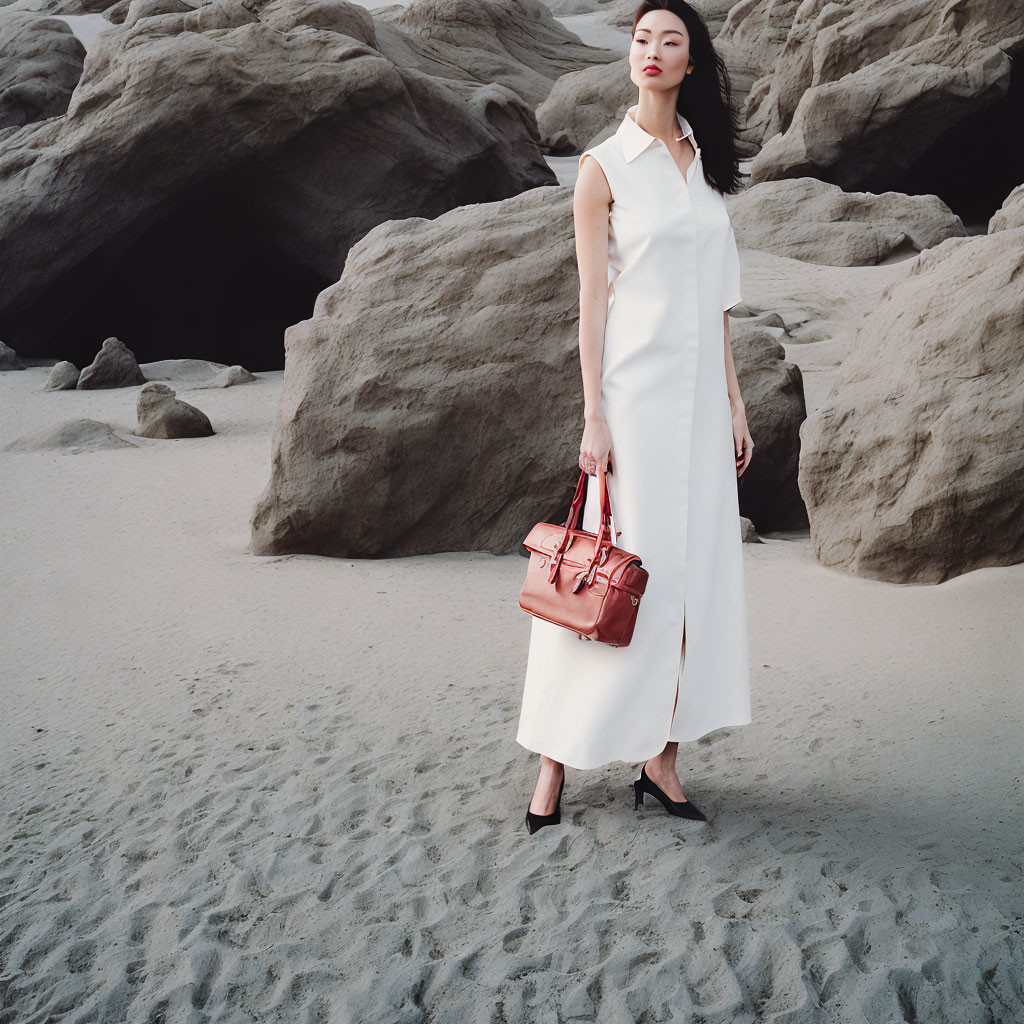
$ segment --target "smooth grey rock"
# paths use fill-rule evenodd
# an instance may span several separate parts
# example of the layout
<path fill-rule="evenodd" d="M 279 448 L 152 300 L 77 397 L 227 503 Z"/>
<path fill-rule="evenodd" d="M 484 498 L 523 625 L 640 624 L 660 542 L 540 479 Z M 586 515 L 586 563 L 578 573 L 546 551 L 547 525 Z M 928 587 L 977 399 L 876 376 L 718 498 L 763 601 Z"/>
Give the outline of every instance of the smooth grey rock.
<path fill-rule="evenodd" d="M 64 450 L 68 455 L 85 451 L 138 446 L 117 436 L 109 424 L 87 418 L 76 418 L 39 429 L 23 436 L 5 446 L 3 450 L 12 452 L 57 451 Z"/>
<path fill-rule="evenodd" d="M 82 369 L 77 384 L 77 390 L 129 387 L 145 383 L 146 379 L 139 366 L 132 351 L 121 341 L 114 336 L 105 340 L 100 350 L 91 363 Z"/>
<path fill-rule="evenodd" d="M 944 238 L 967 235 L 962 221 L 935 195 L 906 195 L 902 193 L 845 192 L 838 186 L 808 177 L 755 184 L 729 200 L 729 211 L 739 245 L 813 263 L 837 266 L 874 266 L 899 253 L 915 253 L 940 243 Z"/>
<path fill-rule="evenodd" d="M 175 397 L 175 391 L 166 384 L 150 381 L 140 390 L 137 402 L 138 425 L 134 432 L 138 436 L 162 439 L 168 439 L 209 436 L 215 433 L 207 416 L 199 409 Z"/>
<path fill-rule="evenodd" d="M 577 479 L 578 446 L 583 426 L 578 347 L 579 286 L 574 253 L 571 188 L 539 188 L 497 203 L 466 206 L 432 220 L 416 218 L 382 224 L 354 246 L 339 282 L 319 294 L 312 316 L 286 331 L 287 363 L 272 436 L 271 477 L 254 510 L 250 549 L 256 554 L 311 552 L 346 557 L 395 556 L 454 550 L 516 551 L 530 526 L 565 512 Z M 781 365 L 775 342 L 746 377 L 764 372 L 769 383 L 752 389 L 747 418 L 759 425 L 796 405 L 792 370 Z M 789 389 L 762 414 L 755 408 L 774 382 Z M 753 337 L 737 348 L 738 367 L 760 339 Z M 793 436 L 788 420 L 781 435 Z"/>
<path fill-rule="evenodd" d="M 1016 564 L 1024 559 L 1024 365 L 1021 355 L 1024 319 L 1021 284 L 1024 279 L 1024 226 L 981 236 L 949 239 L 915 257 L 908 275 L 884 289 L 879 302 L 864 314 L 827 400 L 802 424 L 799 485 L 810 516 L 811 538 L 819 562 L 865 577 L 901 583 L 937 583 L 979 567 Z"/>
<path fill-rule="evenodd" d="M 0 129 L 12 126 L 21 126 L 63 114 L 67 110 L 70 98 L 81 76 L 86 50 L 64 21 L 34 13 L 0 7 Z"/>
<path fill-rule="evenodd" d="M 598 65 L 562 76 L 537 111 L 537 123 L 545 148 L 554 155 L 577 154 L 601 141 L 616 130 L 627 108 L 636 102 L 637 88 L 631 83 L 628 60 L 622 58 L 612 63 Z"/>
<path fill-rule="evenodd" d="M 79 369 L 72 363 L 68 361 L 60 361 L 52 367 L 45 384 L 43 390 L 47 391 L 76 390 L 80 374 Z"/>

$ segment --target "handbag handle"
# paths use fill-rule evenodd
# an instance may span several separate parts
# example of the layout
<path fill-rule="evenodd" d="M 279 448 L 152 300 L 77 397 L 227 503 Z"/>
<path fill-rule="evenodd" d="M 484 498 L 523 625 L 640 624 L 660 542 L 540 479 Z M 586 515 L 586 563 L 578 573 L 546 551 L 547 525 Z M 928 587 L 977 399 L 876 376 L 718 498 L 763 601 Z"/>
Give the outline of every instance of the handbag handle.
<path fill-rule="evenodd" d="M 602 556 L 602 548 L 607 540 L 607 547 L 611 547 L 614 541 L 614 521 L 611 514 L 609 493 L 604 469 L 598 469 L 600 512 L 600 522 L 594 554 L 586 573 L 586 581 L 591 583 L 596 567 L 603 562 Z M 552 558 L 548 578 L 549 583 L 554 584 L 565 553 L 569 545 L 582 504 L 583 490 L 587 475 L 586 471 L 582 471 L 565 525 L 563 536 Z"/>
<path fill-rule="evenodd" d="M 604 562 L 610 549 L 613 545 L 614 539 L 611 535 L 612 525 L 611 521 L 610 500 L 605 470 L 598 470 L 601 515 L 600 526 L 597 534 L 593 556 L 585 574 L 577 584 L 576 590 L 593 582 L 597 567 Z"/>

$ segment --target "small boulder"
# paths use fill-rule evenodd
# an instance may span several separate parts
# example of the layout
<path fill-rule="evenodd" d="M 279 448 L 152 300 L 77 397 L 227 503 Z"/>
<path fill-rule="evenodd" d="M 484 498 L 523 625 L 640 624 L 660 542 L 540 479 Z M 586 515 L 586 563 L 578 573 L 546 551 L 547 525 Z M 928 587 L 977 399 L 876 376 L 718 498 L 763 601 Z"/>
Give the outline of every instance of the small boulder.
<path fill-rule="evenodd" d="M 140 368 L 148 381 L 166 381 L 177 388 L 196 387 L 210 383 L 217 374 L 227 368 L 227 364 L 204 359 L 186 358 L 166 359 L 140 364 Z"/>
<path fill-rule="evenodd" d="M 17 356 L 15 351 L 0 340 L 0 371 L 13 370 L 22 370 L 26 367 Z"/>
<path fill-rule="evenodd" d="M 164 383 L 148 382 L 140 390 L 137 402 L 138 426 L 134 432 L 137 436 L 164 439 L 209 436 L 215 433 L 206 414 L 197 408 L 176 398 L 174 390 Z"/>
<path fill-rule="evenodd" d="M 96 389 L 128 387 L 146 383 L 146 378 L 139 366 L 132 351 L 117 338 L 112 337 L 105 340 L 100 350 L 92 362 L 82 370 L 77 385 L 77 389 Z"/>
<path fill-rule="evenodd" d="M 212 388 L 222 388 L 252 382 L 256 382 L 260 379 L 238 363 L 223 370 L 208 384 L 202 386 Z"/>
<path fill-rule="evenodd" d="M 49 374 L 43 389 L 45 391 L 56 391 L 76 389 L 80 374 L 79 369 L 72 363 L 68 361 L 61 361 L 53 366 Z"/>
<path fill-rule="evenodd" d="M 741 532 L 741 538 L 743 543 L 763 543 L 757 532 L 753 523 L 748 517 L 740 516 Z"/>

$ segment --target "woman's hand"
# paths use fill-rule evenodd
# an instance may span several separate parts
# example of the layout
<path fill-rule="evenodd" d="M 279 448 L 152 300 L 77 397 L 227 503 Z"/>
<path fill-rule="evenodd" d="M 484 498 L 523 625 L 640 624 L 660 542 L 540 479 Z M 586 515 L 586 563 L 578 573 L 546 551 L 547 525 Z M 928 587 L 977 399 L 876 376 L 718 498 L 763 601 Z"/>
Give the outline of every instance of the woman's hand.
<path fill-rule="evenodd" d="M 754 445 L 748 427 L 745 414 L 745 408 L 741 403 L 733 405 L 732 414 L 732 420 L 737 473 L 740 477 L 751 460 Z"/>
<path fill-rule="evenodd" d="M 599 466 L 605 467 L 605 472 L 611 472 L 611 440 L 610 433 L 603 415 L 585 417 L 585 426 L 581 443 L 580 454 L 578 462 L 579 468 L 589 475 L 596 475 Z"/>

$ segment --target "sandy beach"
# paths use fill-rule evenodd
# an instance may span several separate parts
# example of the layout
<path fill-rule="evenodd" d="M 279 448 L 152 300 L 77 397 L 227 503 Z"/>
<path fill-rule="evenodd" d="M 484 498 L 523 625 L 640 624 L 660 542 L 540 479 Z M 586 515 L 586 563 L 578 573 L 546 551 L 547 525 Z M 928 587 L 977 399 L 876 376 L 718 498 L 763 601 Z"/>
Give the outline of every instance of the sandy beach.
<path fill-rule="evenodd" d="M 0 575 L 4 598 L 0 700 L 0 1024 L 1024 1024 L 1024 159 L 1014 131 L 1024 116 L 1024 19 L 1013 4 L 704 3 L 643 10 L 592 0 L 355 0 L 0 0 Z M 679 745 L 678 778 L 708 823 L 671 816 L 653 798 L 634 808 L 635 762 L 566 771 L 560 821 L 529 835 L 525 822 L 540 758 L 516 742 L 532 628 L 517 600 L 528 562 L 515 547 L 541 509 L 573 485 L 583 416 L 584 307 L 601 316 L 608 268 L 613 373 L 598 383 L 636 434 L 635 522 L 651 509 L 655 547 L 635 546 L 654 570 L 671 565 L 705 650 L 743 651 L 736 610 L 745 602 L 752 720 Z M 738 502 L 753 535 L 737 555 L 725 414 L 673 434 L 696 373 L 717 388 L 718 309 L 728 310 L 727 388 L 737 449 L 758 445 Z M 675 667 L 675 642 L 613 691 L 612 739 Z M 742 660 L 705 663 L 703 706 L 747 696 Z M 534 720 L 567 732 L 600 704 L 592 686 L 562 716 L 549 688 Z M 576 190 L 581 154 L 598 150 L 608 176 Z M 615 240 L 601 265 L 606 204 Z M 687 492 L 661 487 L 686 468 Z"/>
<path fill-rule="evenodd" d="M 536 776 L 537 760 L 514 742 L 530 623 L 516 599 L 526 560 L 474 552 L 356 562 L 315 556 L 257 557 L 248 553 L 251 509 L 267 478 L 271 424 L 283 374 L 262 372 L 258 384 L 178 393 L 208 413 L 216 436 L 172 441 L 132 437 L 138 388 L 42 393 L 47 366 L 0 374 L 0 446 L 58 420 L 86 416 L 109 423 L 133 448 L 0 454 L 4 623 L 0 893 L 0 1022 L 107 1021 L 555 1022 L 560 1021 L 1017 1021 L 1024 1017 L 1022 721 L 1024 566 L 973 571 L 936 586 L 898 586 L 845 576 L 815 563 L 806 534 L 770 535 L 746 547 L 754 723 L 680 747 L 680 779 L 712 821 L 707 827 L 632 805 L 633 764 L 567 772 L 562 824 L 528 837 L 522 819 Z"/>

